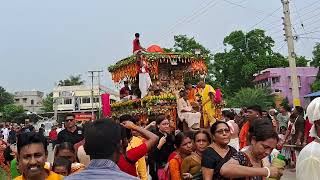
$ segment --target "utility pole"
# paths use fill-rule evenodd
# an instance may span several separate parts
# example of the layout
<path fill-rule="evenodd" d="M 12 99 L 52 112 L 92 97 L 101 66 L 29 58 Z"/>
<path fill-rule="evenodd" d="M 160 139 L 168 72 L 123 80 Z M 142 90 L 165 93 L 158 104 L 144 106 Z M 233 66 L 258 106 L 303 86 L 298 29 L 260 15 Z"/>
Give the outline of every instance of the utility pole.
<path fill-rule="evenodd" d="M 94 101 L 93 103 L 94 99 L 94 76 L 95 78 L 94 73 L 98 73 L 99 77 L 100 75 L 100 73 L 103 71 L 99 70 L 91 70 L 93 71 L 88 71 L 91 75 L 90 74 L 91 80 L 91 99 L 92 111 L 91 109 L 92 119 L 94 116 Z M 100 94 L 100 77 L 98 79 L 99 81 L 98 94 Z M 100 116 L 100 109 L 99 111 L 99 118 Z"/>
<path fill-rule="evenodd" d="M 101 114 L 101 100 L 100 96 L 101 98 L 100 89 L 100 73 L 104 71 L 98 71 L 98 95 L 99 103 L 98 101 L 99 107 L 98 111 L 99 110 L 98 117 L 100 120 Z"/>
<path fill-rule="evenodd" d="M 291 78 L 292 91 L 293 103 L 294 106 L 301 106 L 300 101 L 297 73 L 296 61 L 295 60 L 296 55 L 294 51 L 294 46 L 291 23 L 290 17 L 289 0 L 281 0 L 281 1 L 283 5 L 283 9 L 284 17 L 282 18 L 284 21 L 283 26 L 284 24 L 285 35 L 287 43 L 288 49 L 288 58 L 290 70 Z"/>
<path fill-rule="evenodd" d="M 53 103 L 54 109 L 54 115 L 53 119 L 56 121 L 58 121 L 58 106 L 57 108 L 58 104 L 58 101 L 57 103 L 58 99 L 56 98 L 54 99 L 53 100 L 54 105 Z"/>

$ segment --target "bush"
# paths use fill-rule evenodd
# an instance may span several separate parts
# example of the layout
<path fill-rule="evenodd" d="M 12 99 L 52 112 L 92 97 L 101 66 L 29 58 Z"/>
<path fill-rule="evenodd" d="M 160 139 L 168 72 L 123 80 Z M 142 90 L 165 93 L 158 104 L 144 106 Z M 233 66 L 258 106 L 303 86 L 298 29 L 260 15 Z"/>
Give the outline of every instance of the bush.
<path fill-rule="evenodd" d="M 271 94 L 269 89 L 261 88 L 243 88 L 237 92 L 234 97 L 232 97 L 228 100 L 227 101 L 227 106 L 230 107 L 247 107 L 251 105 L 259 105 L 263 108 L 261 109 L 266 109 L 269 107 L 274 105 L 274 96 L 272 95 Z"/>

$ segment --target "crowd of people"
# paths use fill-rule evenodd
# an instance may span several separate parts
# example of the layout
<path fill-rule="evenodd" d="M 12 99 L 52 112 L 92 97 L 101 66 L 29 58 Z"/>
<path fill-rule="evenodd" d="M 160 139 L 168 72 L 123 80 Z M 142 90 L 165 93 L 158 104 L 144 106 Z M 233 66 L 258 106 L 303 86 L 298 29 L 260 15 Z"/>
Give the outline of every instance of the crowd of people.
<path fill-rule="evenodd" d="M 64 119 L 64 128 L 55 125 L 50 132 L 49 137 L 45 137 L 43 126 L 36 130 L 31 124 L 21 125 L 6 123 L 1 126 L 0 143 L 0 179 L 33 180 L 55 180 L 64 179 L 68 180 L 95 179 L 132 179 L 175 180 L 195 180 L 199 179 L 210 180 L 238 179 L 255 180 L 270 178 L 278 179 L 282 176 L 284 168 L 275 167 L 270 163 L 280 154 L 284 155 L 287 166 L 292 171 L 297 171 L 298 180 L 313 177 L 318 178 L 319 161 L 315 157 L 320 157 L 319 148 L 319 141 L 320 98 L 316 98 L 309 106 L 306 111 L 299 105 L 291 109 L 283 107 L 263 110 L 258 104 L 243 108 L 237 113 L 235 109 L 222 110 L 222 119 L 207 120 L 205 128 L 198 127 L 199 122 L 192 119 L 198 117 L 198 111 L 189 103 L 190 89 L 180 92 L 181 101 L 179 119 L 182 126 L 172 127 L 170 121 L 171 117 L 161 114 L 150 119 L 146 125 L 140 122 L 139 117 L 128 115 L 123 115 L 115 119 L 101 119 L 88 122 L 78 126 L 74 114 L 67 114 Z M 48 146 L 50 142 L 53 153 L 53 162 L 48 162 Z M 305 167 L 309 167 L 309 171 L 305 171 Z M 184 123 L 187 118 L 188 122 Z"/>

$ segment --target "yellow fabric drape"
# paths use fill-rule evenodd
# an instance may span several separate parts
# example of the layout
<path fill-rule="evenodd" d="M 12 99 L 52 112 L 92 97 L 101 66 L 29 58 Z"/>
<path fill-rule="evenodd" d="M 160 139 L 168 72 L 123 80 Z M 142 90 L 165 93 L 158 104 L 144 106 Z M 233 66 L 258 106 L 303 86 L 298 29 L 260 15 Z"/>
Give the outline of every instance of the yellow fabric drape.
<path fill-rule="evenodd" d="M 146 161 L 145 156 L 144 156 L 137 161 L 135 165 L 136 165 L 137 174 L 141 180 L 146 180 L 148 179 L 148 175 Z M 143 142 L 139 137 L 133 136 L 127 148 L 127 151 L 133 148 L 140 146 Z"/>
<path fill-rule="evenodd" d="M 215 108 L 213 104 L 213 102 L 210 98 L 210 93 L 214 93 L 212 94 L 215 95 L 215 91 L 213 87 L 209 85 L 206 85 L 204 89 L 202 91 L 202 101 L 203 111 L 204 127 L 208 127 L 210 124 L 214 124 L 216 121 L 214 117 L 215 117 Z"/>

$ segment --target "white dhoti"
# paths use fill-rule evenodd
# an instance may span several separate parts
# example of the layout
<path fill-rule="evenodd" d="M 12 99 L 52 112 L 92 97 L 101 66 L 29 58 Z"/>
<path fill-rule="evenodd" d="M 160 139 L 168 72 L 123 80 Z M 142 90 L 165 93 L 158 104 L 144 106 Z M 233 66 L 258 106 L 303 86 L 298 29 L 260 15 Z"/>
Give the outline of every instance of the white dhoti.
<path fill-rule="evenodd" d="M 182 99 L 184 98 L 179 98 L 177 102 L 177 107 L 178 115 L 179 119 L 183 122 L 184 121 L 186 122 L 189 128 L 190 128 L 195 124 L 200 124 L 201 113 L 199 112 L 191 112 L 192 110 L 192 106 L 191 106 L 189 101 L 187 100 Z M 183 110 L 187 112 L 182 112 Z"/>
<path fill-rule="evenodd" d="M 148 93 L 148 91 L 149 87 L 153 84 L 152 83 L 149 73 L 139 73 L 139 88 L 141 92 L 141 98 L 145 97 Z"/>
<path fill-rule="evenodd" d="M 198 123 L 199 125 L 200 123 L 201 113 L 199 112 L 194 112 L 196 113 L 190 112 L 182 112 L 179 114 L 179 118 L 180 118 L 182 122 L 184 119 L 187 124 L 190 129 L 194 124 Z"/>

